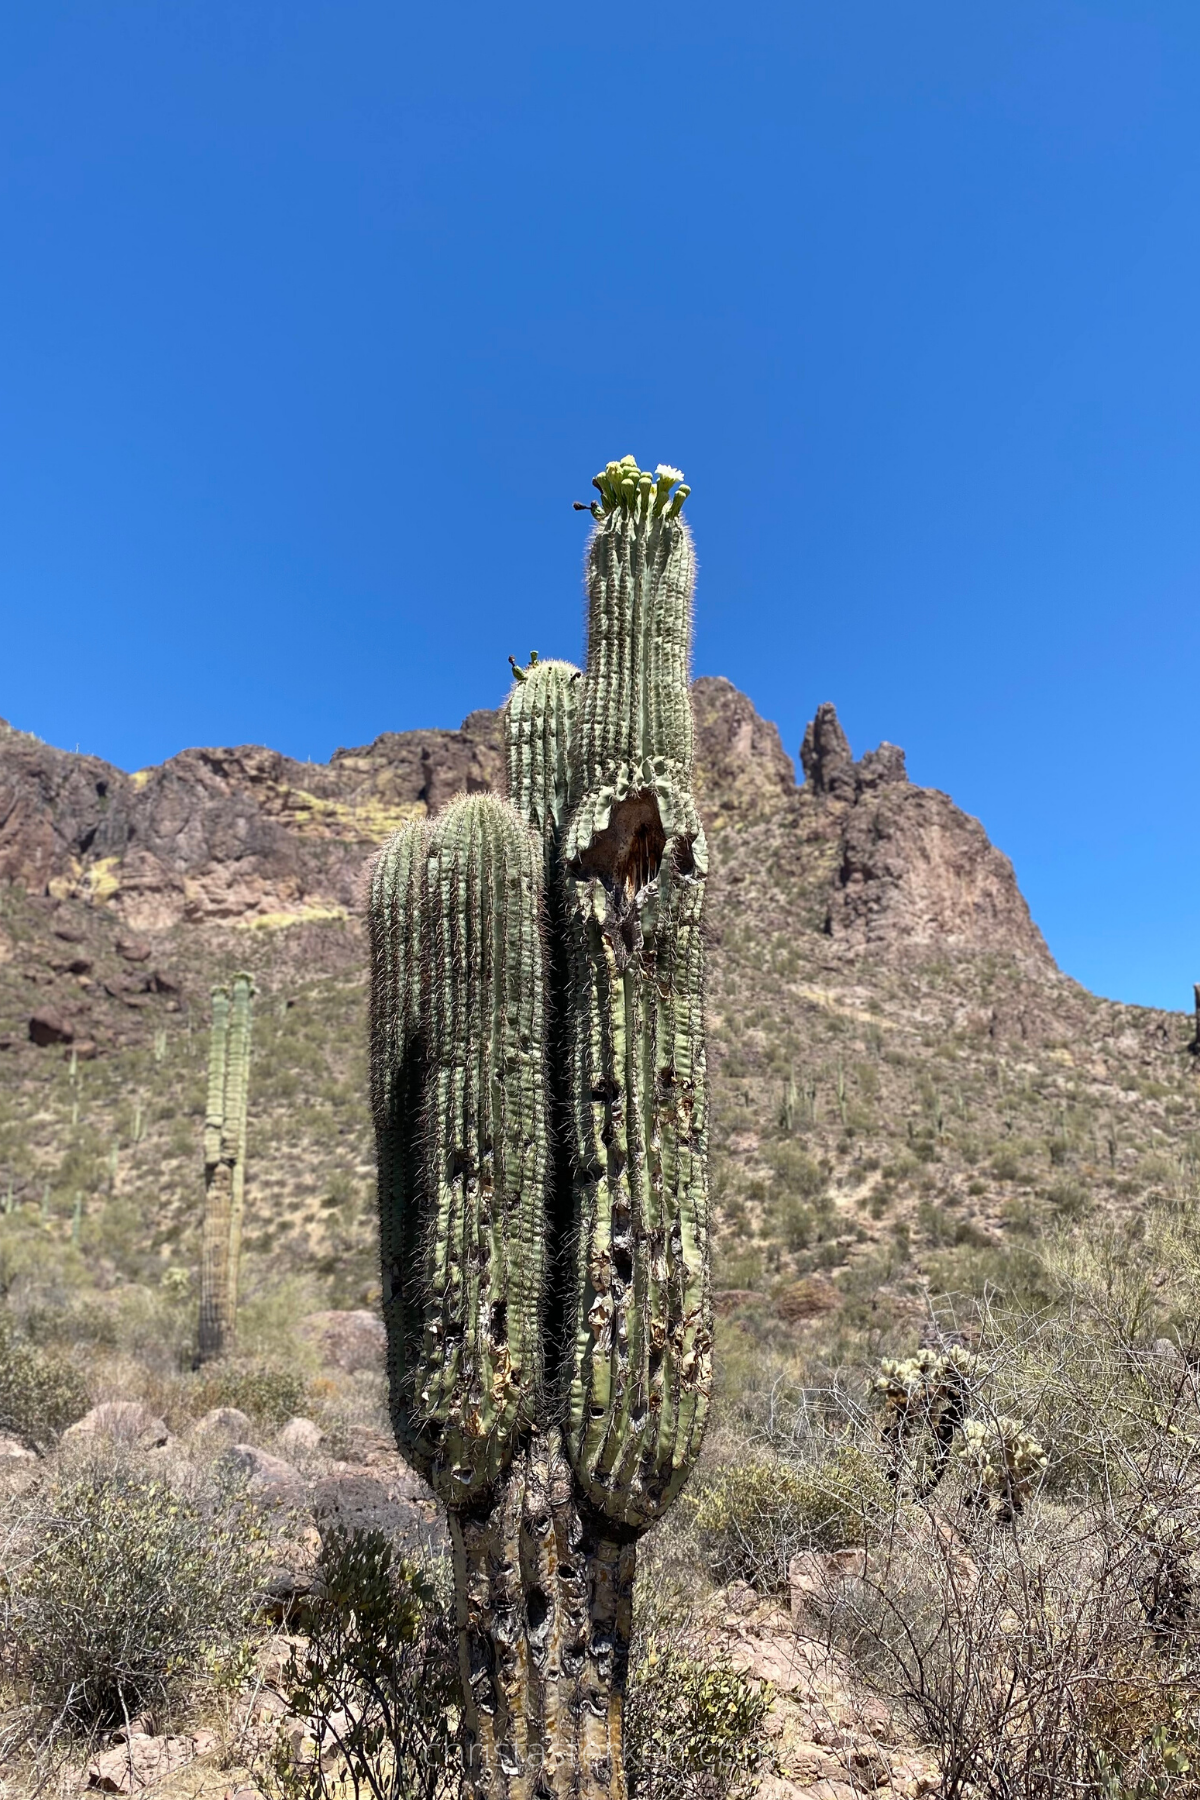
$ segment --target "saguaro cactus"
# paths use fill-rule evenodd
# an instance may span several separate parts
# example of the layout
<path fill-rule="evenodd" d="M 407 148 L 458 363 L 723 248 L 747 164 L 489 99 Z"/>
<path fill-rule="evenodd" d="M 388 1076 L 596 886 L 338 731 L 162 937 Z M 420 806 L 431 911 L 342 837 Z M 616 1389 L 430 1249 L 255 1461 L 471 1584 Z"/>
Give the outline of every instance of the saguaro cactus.
<path fill-rule="evenodd" d="M 208 1085 L 204 1140 L 205 1202 L 202 1236 L 198 1359 L 202 1362 L 221 1357 L 232 1345 L 236 1321 L 243 1209 L 252 1005 L 255 990 L 250 974 L 237 974 L 230 988 L 221 985 L 213 989 Z"/>
<path fill-rule="evenodd" d="M 687 682 L 693 561 L 678 471 L 645 473 L 628 457 L 598 475 L 588 555 L 589 637 L 586 671 L 552 660 L 520 669 L 506 708 L 507 798 L 459 797 L 433 820 L 409 823 L 378 855 L 372 879 L 372 1082 L 378 1146 L 383 1287 L 393 1419 L 399 1445 L 448 1504 L 454 1553 L 467 1733 L 467 1791 L 479 1800 L 625 1796 L 620 1737 L 637 1538 L 678 1493 L 699 1448 L 711 1391 L 702 912 L 707 850 L 691 794 L 692 728 Z"/>

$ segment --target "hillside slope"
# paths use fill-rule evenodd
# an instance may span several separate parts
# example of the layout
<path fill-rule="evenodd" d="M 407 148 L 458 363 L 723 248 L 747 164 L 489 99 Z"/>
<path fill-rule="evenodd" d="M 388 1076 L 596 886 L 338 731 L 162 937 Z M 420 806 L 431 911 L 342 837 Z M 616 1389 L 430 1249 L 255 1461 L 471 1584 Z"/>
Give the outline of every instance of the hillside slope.
<path fill-rule="evenodd" d="M 808 1320 L 886 1339 L 911 1327 L 928 1290 L 1032 1279 L 1023 1247 L 1058 1222 L 1135 1215 L 1144 1196 L 1193 1197 L 1200 1154 L 1200 1085 L 1186 1017 L 1099 1000 L 1057 971 L 1005 858 L 947 795 L 908 782 L 902 750 L 886 744 L 855 761 L 832 707 L 822 707 L 804 737 L 801 786 L 776 732 L 726 680 L 696 682 L 697 786 L 712 844 L 710 1017 L 714 1076 L 714 1168 L 722 1306 L 803 1339 Z M 250 1292 L 302 1273 L 331 1305 L 369 1300 L 375 1287 L 360 895 L 369 853 L 401 820 L 500 779 L 499 714 L 478 712 L 458 730 L 390 734 L 314 766 L 257 747 L 190 751 L 133 775 L 0 729 L 0 1276 L 14 1282 L 118 1296 L 138 1284 L 182 1288 L 196 1261 L 201 1190 L 200 1145 L 209 985 L 237 966 L 253 969 L 259 988 L 252 1081 L 247 1284 Z"/>

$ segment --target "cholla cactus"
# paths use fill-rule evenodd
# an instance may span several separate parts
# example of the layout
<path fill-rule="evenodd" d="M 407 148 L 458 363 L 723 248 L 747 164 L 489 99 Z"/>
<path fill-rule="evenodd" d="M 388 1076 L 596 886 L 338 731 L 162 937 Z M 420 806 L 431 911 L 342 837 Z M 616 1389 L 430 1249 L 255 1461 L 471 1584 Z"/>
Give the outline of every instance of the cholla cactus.
<path fill-rule="evenodd" d="M 976 1368 L 976 1358 L 961 1346 L 949 1346 L 944 1352 L 926 1348 L 905 1360 L 882 1359 L 878 1373 L 868 1383 L 869 1392 L 882 1401 L 885 1415 L 881 1436 L 890 1453 L 888 1476 L 895 1485 L 911 1479 L 915 1497 L 926 1497 L 941 1481 L 948 1465 L 955 1434 L 962 1424 Z M 928 1461 L 916 1453 L 926 1433 L 931 1441 Z"/>
<path fill-rule="evenodd" d="M 691 793 L 692 737 L 688 669 L 693 559 L 678 471 L 661 466 L 652 477 L 628 457 L 599 474 L 587 568 L 589 611 L 587 669 L 535 658 L 519 670 L 505 712 L 508 798 L 460 797 L 433 821 L 412 822 L 379 853 L 372 883 L 372 1071 L 392 1414 L 399 1445 L 450 1507 L 467 1731 L 467 1793 L 492 1800 L 619 1800 L 625 1793 L 620 1739 L 637 1537 L 677 1495 L 700 1448 L 712 1383 L 701 918 L 708 852 Z"/>
<path fill-rule="evenodd" d="M 1002 1522 L 1011 1522 L 1022 1510 L 1049 1461 L 1043 1447 L 1023 1426 L 1021 1421 L 1006 1415 L 985 1418 L 967 1418 L 963 1424 L 963 1443 L 958 1454 L 968 1474 L 970 1485 L 968 1503 L 994 1512 Z"/>

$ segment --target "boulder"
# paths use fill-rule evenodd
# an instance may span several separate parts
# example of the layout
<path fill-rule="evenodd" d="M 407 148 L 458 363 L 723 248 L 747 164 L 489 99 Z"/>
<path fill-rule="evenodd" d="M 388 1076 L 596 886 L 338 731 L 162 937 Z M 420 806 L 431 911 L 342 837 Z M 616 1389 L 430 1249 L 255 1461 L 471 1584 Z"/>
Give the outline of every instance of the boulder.
<path fill-rule="evenodd" d="M 185 1767 L 197 1757 L 215 1748 L 217 1741 L 214 1732 L 205 1730 L 190 1736 L 155 1737 L 141 1733 L 131 1733 L 126 1741 L 96 1757 L 87 1767 L 87 1784 L 89 1788 L 115 1794 L 131 1794 L 147 1786 L 161 1782 Z"/>
<path fill-rule="evenodd" d="M 809 1618 L 812 1611 L 839 1586 L 864 1574 L 866 1560 L 864 1550 L 853 1548 L 834 1552 L 806 1551 L 793 1556 L 788 1566 L 791 1617 L 794 1628 L 799 1630 Z"/>
<path fill-rule="evenodd" d="M 230 1444 L 247 1440 L 254 1431 L 253 1421 L 242 1411 L 234 1407 L 223 1406 L 210 1409 L 192 1427 L 193 1435 L 216 1440 L 223 1440 Z"/>
<path fill-rule="evenodd" d="M 0 1434 L 0 1473 L 37 1461 L 36 1453 L 30 1449 L 16 1438 L 5 1434 Z"/>
<path fill-rule="evenodd" d="M 326 1435 L 313 1420 L 297 1416 L 287 1421 L 278 1434 L 277 1443 L 289 1455 L 314 1453 Z"/>
<path fill-rule="evenodd" d="M 73 1025 L 62 1015 L 48 1008 L 34 1013 L 29 1019 L 28 1032 L 30 1041 L 41 1048 L 60 1043 L 71 1044 L 75 1035 Z"/>
<path fill-rule="evenodd" d="M 429 1489 L 410 1470 L 384 1480 L 351 1470 L 340 1470 L 313 1484 L 311 1504 L 317 1526 L 322 1530 L 331 1525 L 347 1531 L 378 1529 L 408 1550 L 449 1550 L 444 1518 Z"/>
<path fill-rule="evenodd" d="M 229 1467 L 243 1474 L 254 1492 L 268 1505 L 275 1507 L 295 1507 L 303 1504 L 305 1491 L 303 1478 L 294 1465 L 251 1444 L 240 1442 L 230 1446 L 221 1460 Z"/>
<path fill-rule="evenodd" d="M 78 1442 L 90 1437 L 103 1437 L 142 1449 L 158 1448 L 166 1444 L 170 1434 L 164 1421 L 155 1415 L 142 1402 L 126 1401 L 110 1401 L 97 1404 L 63 1433 L 63 1442 Z"/>
<path fill-rule="evenodd" d="M 386 1349 L 386 1332 L 381 1320 L 373 1313 L 366 1310 L 321 1311 L 308 1316 L 303 1323 L 303 1332 L 318 1342 L 327 1361 L 346 1372 L 362 1370 L 382 1371 Z"/>

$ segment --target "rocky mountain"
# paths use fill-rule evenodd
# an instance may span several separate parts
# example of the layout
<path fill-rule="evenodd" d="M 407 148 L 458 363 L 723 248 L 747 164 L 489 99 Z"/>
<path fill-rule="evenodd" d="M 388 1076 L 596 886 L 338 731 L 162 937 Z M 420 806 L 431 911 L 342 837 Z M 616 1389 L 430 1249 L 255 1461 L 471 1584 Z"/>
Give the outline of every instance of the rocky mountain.
<path fill-rule="evenodd" d="M 363 748 L 337 750 L 328 764 L 303 764 L 258 746 L 185 750 L 162 765 L 128 774 L 98 759 L 57 750 L 0 722 L 0 881 L 39 899 L 83 908 L 135 935 L 165 933 L 180 925 L 281 926 L 354 913 L 360 902 L 364 865 L 374 847 L 408 818 L 435 810 L 454 793 L 503 786 L 499 712 L 469 714 L 459 731 L 388 732 Z M 830 881 L 826 931 L 851 943 L 946 942 L 965 948 L 1007 950 L 1049 960 L 1006 860 L 946 796 L 908 783 L 902 751 L 886 743 L 856 764 L 832 706 L 821 707 L 800 751 L 806 778 L 802 789 L 775 730 L 727 680 L 704 677 L 693 686 L 697 734 L 697 787 L 712 828 L 785 812 Z"/>
<path fill-rule="evenodd" d="M 1096 999 L 1058 972 L 1005 857 L 947 795 L 909 782 L 902 750 L 885 743 L 855 759 L 832 705 L 820 707 L 800 746 L 801 782 L 777 732 L 727 680 L 696 681 L 697 787 L 712 844 L 710 924 L 715 1183 L 725 1290 L 805 1315 L 810 1306 L 866 1307 L 882 1330 L 935 1282 L 1003 1279 L 1024 1246 L 1062 1218 L 1126 1216 L 1148 1192 L 1187 1197 L 1200 1162 L 1200 1107 L 1185 1018 Z M 318 1280 L 333 1304 L 372 1293 L 372 1150 L 366 1101 L 363 948 L 358 912 L 370 853 L 402 820 L 503 780 L 498 712 L 473 712 L 458 730 L 391 733 L 318 765 L 256 747 L 193 749 L 134 774 L 0 728 L 0 1197 L 9 1209 L 0 1222 L 28 1263 L 69 1232 L 79 1243 L 78 1279 L 133 1283 L 195 1260 L 206 1001 L 214 977 L 248 966 L 260 986 L 252 1099 L 250 1274 L 292 1270 Z"/>

